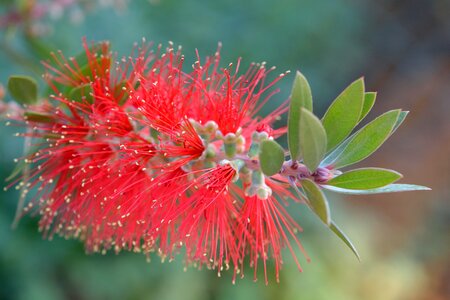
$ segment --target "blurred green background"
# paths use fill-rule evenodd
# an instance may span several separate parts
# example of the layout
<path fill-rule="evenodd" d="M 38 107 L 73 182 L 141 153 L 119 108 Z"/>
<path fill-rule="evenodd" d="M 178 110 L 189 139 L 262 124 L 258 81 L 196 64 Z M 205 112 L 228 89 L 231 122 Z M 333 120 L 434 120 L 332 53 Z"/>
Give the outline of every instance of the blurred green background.
<path fill-rule="evenodd" d="M 59 238 L 52 241 L 43 240 L 37 230 L 37 217 L 26 216 L 15 231 L 11 227 L 18 196 L 18 191 L 0 192 L 0 299 L 278 299 L 384 299 L 450 299 L 450 116 L 450 3 L 444 0 L 424 1 L 406 0 L 390 1 L 322 0 L 178 1 L 174 0 L 32 1 L 4 1 L 0 2 L 0 83 L 5 84 L 9 75 L 18 73 L 35 75 L 43 71 L 38 62 L 45 57 L 46 48 L 60 49 L 69 56 L 80 52 L 82 36 L 92 40 L 111 40 L 114 49 L 125 55 L 142 37 L 164 45 L 169 40 L 183 47 L 188 65 L 195 60 L 195 48 L 203 56 L 213 54 L 220 40 L 223 44 L 223 65 L 242 56 L 245 64 L 255 61 L 266 61 L 280 71 L 300 69 L 310 80 L 315 101 L 315 112 L 321 115 L 325 108 L 344 87 L 360 76 L 365 76 L 367 90 L 379 91 L 372 117 L 389 109 L 400 108 L 412 111 L 401 129 L 374 155 L 360 165 L 386 167 L 400 171 L 408 182 L 430 186 L 434 191 L 377 196 L 331 198 L 331 207 L 336 220 L 356 244 L 363 261 L 359 263 L 340 241 L 336 238 L 304 208 L 291 207 L 292 214 L 306 230 L 300 237 L 313 261 L 308 264 L 303 259 L 304 273 L 299 273 L 287 252 L 280 284 L 276 283 L 271 272 L 269 285 L 265 286 L 262 277 L 255 283 L 249 275 L 232 286 L 230 273 L 218 278 L 215 272 L 190 268 L 184 273 L 182 258 L 170 263 L 161 263 L 156 255 L 149 264 L 142 255 L 129 253 L 101 255 L 85 255 L 81 242 Z M 13 137 L 14 129 L 4 126 L 0 123 L 0 181 L 2 186 L 14 166 L 13 159 L 21 155 L 23 139 Z M 281 89 L 266 108 L 266 112 L 288 97 L 292 75 L 278 84 Z M 34 10 L 40 5 L 48 5 L 40 17 Z"/>

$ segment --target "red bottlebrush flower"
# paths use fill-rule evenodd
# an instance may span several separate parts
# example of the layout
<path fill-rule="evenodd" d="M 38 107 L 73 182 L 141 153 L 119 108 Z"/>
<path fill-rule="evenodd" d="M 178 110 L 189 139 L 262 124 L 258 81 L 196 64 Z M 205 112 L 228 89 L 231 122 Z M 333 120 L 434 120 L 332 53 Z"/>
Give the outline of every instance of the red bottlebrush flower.
<path fill-rule="evenodd" d="M 36 209 L 41 215 L 40 227 L 48 237 L 58 234 L 83 240 L 88 251 L 127 250 L 147 253 L 156 252 L 163 258 L 173 259 L 183 247 L 187 263 L 220 270 L 232 267 L 235 277 L 244 271 L 245 258 L 250 257 L 250 266 L 256 271 L 261 260 L 267 281 L 266 261 L 271 257 L 275 261 L 277 281 L 282 262 L 281 249 L 287 246 L 299 265 L 291 239 L 303 251 L 295 233 L 301 229 L 289 215 L 280 200 L 291 196 L 285 181 L 267 178 L 262 174 L 254 154 L 260 143 L 286 132 L 286 127 L 273 129 L 273 124 L 288 109 L 285 102 L 270 115 L 261 118 L 254 116 L 272 94 L 269 90 L 284 74 L 267 84 L 267 78 L 272 69 L 267 70 L 264 64 L 252 64 L 244 75 L 239 75 L 240 62 L 221 70 L 219 51 L 202 64 L 199 57 L 191 72 L 183 71 L 184 56 L 170 46 L 164 53 L 160 47 L 156 53 L 150 52 L 147 46 L 137 49 L 137 56 L 118 64 L 107 43 L 89 45 L 85 42 L 85 54 L 78 58 L 65 59 L 61 53 L 53 56 L 53 61 L 44 63 L 48 70 L 47 81 L 54 93 L 47 102 L 30 108 L 24 117 L 15 120 L 33 130 L 29 135 L 40 149 L 25 158 L 34 166 L 24 183 L 39 190 L 24 211 Z"/>
<path fill-rule="evenodd" d="M 238 175 L 237 170 L 229 164 L 225 164 L 216 166 L 203 174 L 193 181 L 191 193 L 199 195 L 192 199 L 188 198 L 182 200 L 179 213 L 183 215 L 178 231 L 179 237 L 186 247 L 187 262 L 196 262 L 200 265 L 205 264 L 210 268 L 218 268 L 219 275 L 224 265 L 228 268 L 230 263 L 236 265 L 238 258 L 238 253 L 235 239 L 236 223 L 233 219 L 237 217 L 238 213 L 238 204 L 233 201 L 233 197 L 229 188 L 231 183 Z"/>
<path fill-rule="evenodd" d="M 300 249 L 309 262 L 309 259 L 304 249 L 296 235 L 298 232 L 302 232 L 302 228 L 296 223 L 278 200 L 273 195 L 262 201 L 256 196 L 245 197 L 243 207 L 240 216 L 241 218 L 239 232 L 239 248 L 241 252 L 241 257 L 249 254 L 250 265 L 254 270 L 254 279 L 256 282 L 257 276 L 257 271 L 259 260 L 262 261 L 265 277 L 265 283 L 268 284 L 267 269 L 267 261 L 273 258 L 275 266 L 276 281 L 279 282 L 279 272 L 283 262 L 281 250 L 285 247 L 289 249 L 299 270 L 303 271 L 296 255 L 296 248 Z M 293 240 L 296 247 L 293 247 L 290 240 Z M 243 262 L 241 259 L 241 269 L 244 269 Z"/>

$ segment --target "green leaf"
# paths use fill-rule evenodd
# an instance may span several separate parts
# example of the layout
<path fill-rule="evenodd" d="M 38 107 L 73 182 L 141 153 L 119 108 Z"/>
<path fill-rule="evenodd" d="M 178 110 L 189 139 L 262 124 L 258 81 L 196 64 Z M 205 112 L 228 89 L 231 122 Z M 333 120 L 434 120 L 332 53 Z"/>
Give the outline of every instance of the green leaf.
<path fill-rule="evenodd" d="M 10 181 L 15 178 L 20 174 L 21 174 L 26 165 L 26 164 L 24 159 L 20 159 L 16 164 L 13 170 L 10 175 L 6 178 L 6 181 Z"/>
<path fill-rule="evenodd" d="M 339 168 L 353 164 L 362 160 L 369 156 L 379 148 L 386 140 L 390 135 L 400 113 L 400 110 L 392 110 L 380 116 L 368 124 L 356 133 L 342 152 L 337 158 L 333 164 L 335 168 Z"/>
<path fill-rule="evenodd" d="M 12 180 L 22 173 L 28 164 L 24 158 L 20 158 L 22 159 L 18 159 L 16 164 L 11 174 L 4 180 L 8 182 Z M 31 148 L 26 151 L 26 153 L 25 157 L 29 157 L 30 155 L 39 151 L 39 146 L 32 146 Z"/>
<path fill-rule="evenodd" d="M 109 52 L 109 43 L 103 42 L 98 42 L 89 47 L 88 50 L 91 57 L 98 56 L 94 59 L 91 59 L 92 61 L 90 66 L 86 49 L 85 49 L 75 56 L 68 59 L 72 68 L 75 69 L 77 74 L 81 74 L 90 78 L 91 79 L 93 78 L 92 69 L 97 69 L 97 66 L 101 66 L 102 59 L 101 55 Z M 61 92 L 65 95 L 70 95 L 74 88 L 77 88 L 85 84 L 78 84 L 79 80 L 79 75 L 70 75 L 74 80 L 75 84 L 73 83 L 68 84 L 66 83 L 53 82 L 59 92 Z M 55 93 L 52 87 L 50 87 L 45 90 L 46 95 L 50 95 Z M 58 64 L 58 61 L 52 56 L 49 62 L 51 64 Z"/>
<path fill-rule="evenodd" d="M 37 94 L 38 89 L 36 81 L 32 78 L 28 76 L 22 76 L 16 75 L 9 78 L 7 86 L 9 91 L 11 95 L 18 103 L 25 104 L 29 105 L 37 103 L 38 99 Z"/>
<path fill-rule="evenodd" d="M 320 166 L 325 167 L 329 165 L 332 165 L 336 159 L 340 156 L 350 142 L 354 137 L 356 133 L 353 134 L 343 142 L 323 159 L 320 165 Z"/>
<path fill-rule="evenodd" d="M 408 114 L 409 114 L 409 111 L 401 111 L 393 128 L 391 132 L 391 136 L 394 133 L 403 122 Z"/>
<path fill-rule="evenodd" d="M 304 76 L 297 70 L 296 76 L 294 80 L 293 86 L 291 94 L 291 99 L 289 111 L 288 122 L 288 142 L 291 159 L 294 161 L 300 159 L 301 153 L 299 142 L 300 140 L 300 134 L 299 130 L 300 124 L 300 116 L 301 108 L 304 108 L 312 112 L 312 95 L 310 87 L 308 82 Z"/>
<path fill-rule="evenodd" d="M 85 84 L 74 88 L 70 89 L 68 93 L 68 98 L 71 100 L 82 103 L 82 102 L 86 101 L 89 103 L 93 103 L 92 90 L 92 88 L 90 84 Z"/>
<path fill-rule="evenodd" d="M 355 133 L 354 133 L 329 154 L 327 155 L 320 165 L 325 166 L 332 165 L 336 160 L 342 153 L 350 142 L 356 135 L 359 131 Z M 406 111 L 401 111 L 393 128 L 390 134 L 391 136 L 402 123 L 408 114 L 410 112 Z"/>
<path fill-rule="evenodd" d="M 56 82 L 52 82 L 52 85 L 48 85 L 44 90 L 44 95 L 45 97 L 49 97 L 51 95 L 60 94 L 58 93 L 63 92 L 63 94 L 66 94 L 66 86 L 60 83 Z M 56 87 L 57 92 L 56 93 L 52 86 Z"/>
<path fill-rule="evenodd" d="M 93 56 L 96 55 L 99 57 L 104 53 L 108 52 L 110 47 L 109 48 L 109 43 L 105 42 L 99 42 L 92 45 L 92 46 L 88 48 L 89 53 Z M 89 60 L 88 59 L 87 52 L 84 48 L 83 51 L 82 51 L 74 57 L 72 58 L 78 63 L 76 64 L 80 67 L 87 65 L 88 65 Z M 105 44 L 107 45 L 106 50 L 105 52 L 104 51 Z"/>
<path fill-rule="evenodd" d="M 364 190 L 357 190 L 341 188 L 327 185 L 322 185 L 322 187 L 328 190 L 338 193 L 353 195 L 368 195 L 372 194 L 391 193 L 396 192 L 415 191 L 432 190 L 429 188 L 424 186 L 409 184 L 391 184 L 384 187 L 374 189 Z"/>
<path fill-rule="evenodd" d="M 303 156 L 303 161 L 310 171 L 314 172 L 324 156 L 326 152 L 327 140 L 327 136 L 325 130 L 322 125 L 320 121 L 313 113 L 309 111 L 304 108 L 301 108 L 300 119 L 300 149 Z"/>
<path fill-rule="evenodd" d="M 364 100 L 361 115 L 358 122 L 365 118 L 372 108 L 375 102 L 377 93 L 375 92 L 366 92 L 364 95 Z"/>
<path fill-rule="evenodd" d="M 349 171 L 331 179 L 325 184 L 337 187 L 349 189 L 357 189 L 364 190 L 377 188 L 385 186 L 394 182 L 402 178 L 402 175 L 396 171 L 379 168 L 362 168 Z"/>
<path fill-rule="evenodd" d="M 91 80 L 93 80 L 94 76 L 95 75 L 99 75 L 99 72 L 103 72 L 103 66 L 102 68 L 104 58 L 103 57 L 99 57 L 92 61 L 89 65 L 89 63 L 85 65 L 80 66 L 79 73 L 87 77 Z M 111 60 L 109 59 L 108 58 L 108 62 L 109 66 L 111 64 Z"/>
<path fill-rule="evenodd" d="M 259 156 L 260 162 L 260 166 L 263 173 L 268 176 L 271 176 L 279 172 L 284 162 L 284 150 L 279 144 L 272 140 L 266 140 L 261 143 Z"/>
<path fill-rule="evenodd" d="M 50 115 L 38 112 L 26 111 L 24 114 L 24 118 L 28 121 L 42 123 L 51 123 L 55 121 L 54 117 Z"/>
<path fill-rule="evenodd" d="M 127 90 L 127 82 L 125 81 L 120 81 L 114 88 L 114 95 L 115 99 L 118 99 L 118 102 L 119 106 L 123 106 L 127 101 L 129 97 L 129 93 Z"/>
<path fill-rule="evenodd" d="M 362 77 L 348 86 L 334 101 L 330 106 L 324 116 L 322 122 L 327 134 L 328 142 L 327 149 L 328 151 L 333 149 L 351 133 L 354 128 L 359 122 L 363 106 L 364 98 L 364 82 Z"/>
<path fill-rule="evenodd" d="M 301 186 L 305 193 L 310 205 L 310 207 L 323 222 L 328 226 L 330 225 L 330 211 L 327 199 L 319 187 L 319 186 L 309 179 L 301 179 Z"/>
<path fill-rule="evenodd" d="M 359 260 L 361 260 L 358 252 L 356 249 L 356 248 L 350 240 L 340 228 L 332 221 L 329 227 L 333 233 L 334 233 L 348 246 L 358 259 Z"/>

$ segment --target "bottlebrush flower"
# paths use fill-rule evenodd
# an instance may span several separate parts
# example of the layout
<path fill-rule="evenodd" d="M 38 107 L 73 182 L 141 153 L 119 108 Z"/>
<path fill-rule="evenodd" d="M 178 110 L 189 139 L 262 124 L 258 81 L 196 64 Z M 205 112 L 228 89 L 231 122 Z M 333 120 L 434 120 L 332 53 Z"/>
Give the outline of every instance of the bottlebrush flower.
<path fill-rule="evenodd" d="M 118 61 L 106 42 L 88 45 L 85 41 L 83 54 L 75 58 L 66 58 L 60 53 L 52 55 L 52 59 L 44 64 L 47 69 L 45 79 L 51 89 L 49 98 L 36 104 L 36 86 L 30 78 L 17 76 L 11 78 L 8 86 L 12 97 L 27 104 L 23 116 L 10 116 L 13 123 L 28 128 L 23 135 L 34 140 L 32 150 L 22 159 L 29 167 L 11 185 L 18 184 L 24 195 L 30 190 L 37 190 L 22 212 L 34 211 L 41 215 L 39 225 L 45 236 L 51 238 L 56 234 L 83 240 L 89 253 L 127 250 L 146 253 L 156 252 L 164 259 L 174 259 L 179 252 L 185 253 L 185 263 L 217 270 L 231 269 L 235 277 L 243 275 L 247 262 L 254 271 L 255 281 L 258 268 L 263 268 L 267 284 L 267 261 L 274 260 L 276 281 L 283 263 L 282 250 L 287 247 L 301 271 L 298 249 L 308 258 L 297 236 L 303 230 L 286 208 L 289 202 L 306 204 L 357 254 L 352 244 L 331 220 L 327 202 L 321 190 L 325 188 L 345 193 L 371 193 L 425 188 L 420 186 L 393 184 L 401 176 L 396 172 L 375 168 L 354 170 L 343 174 L 338 168 L 349 165 L 370 155 L 401 123 L 406 114 L 398 110 L 386 113 L 346 139 L 356 125 L 364 117 L 374 100 L 373 94 L 364 92 L 362 80 L 356 81 L 339 96 L 320 122 L 313 114 L 309 86 L 301 74 L 297 74 L 291 98 L 290 111 L 286 101 L 266 117 L 256 117 L 259 109 L 274 96 L 271 87 L 288 73 L 281 74 L 271 81 L 267 79 L 274 68 L 267 69 L 265 64 L 253 64 L 240 76 L 241 62 L 220 68 L 220 49 L 202 63 L 199 54 L 189 73 L 183 68 L 184 58 L 180 49 L 158 47 L 155 53 L 145 43 L 128 58 Z M 291 160 L 286 160 L 285 150 L 273 140 L 288 132 Z M 274 122 L 289 110 L 289 127 L 274 128 Z M 339 123 L 343 117 L 347 120 L 340 131 Z M 343 104 L 348 110 L 340 109 Z"/>

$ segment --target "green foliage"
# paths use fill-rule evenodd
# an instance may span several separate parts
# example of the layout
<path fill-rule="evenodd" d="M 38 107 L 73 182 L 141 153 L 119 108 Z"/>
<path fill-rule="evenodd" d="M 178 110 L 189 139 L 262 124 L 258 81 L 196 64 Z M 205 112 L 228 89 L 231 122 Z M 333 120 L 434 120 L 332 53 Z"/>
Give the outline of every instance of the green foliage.
<path fill-rule="evenodd" d="M 326 153 L 327 141 L 327 136 L 325 130 L 322 125 L 319 119 L 315 116 L 309 111 L 301 107 L 300 120 L 300 148 L 303 155 L 303 161 L 310 171 L 314 172 Z"/>
<path fill-rule="evenodd" d="M 393 134 L 404 121 L 406 117 L 409 113 L 409 111 L 401 111 L 397 118 L 397 120 L 391 132 L 391 136 Z"/>
<path fill-rule="evenodd" d="M 322 119 L 323 125 L 326 131 L 328 140 L 327 150 L 331 150 L 334 148 L 351 133 L 354 128 L 359 122 L 364 102 L 364 82 L 362 77 L 348 86 L 336 99 L 330 106 Z"/>
<path fill-rule="evenodd" d="M 330 230 L 337 236 L 346 244 L 359 260 L 361 260 L 360 257 L 360 256 L 356 248 L 350 240 L 342 230 L 332 221 L 329 226 Z"/>
<path fill-rule="evenodd" d="M 30 111 L 26 111 L 24 114 L 24 118 L 28 121 L 43 123 L 49 123 L 54 122 L 54 118 L 52 116 L 42 113 Z"/>
<path fill-rule="evenodd" d="M 19 103 L 23 104 L 28 105 L 36 104 L 38 100 L 38 87 L 36 81 L 32 77 L 21 75 L 10 76 L 7 85 L 9 92 L 13 98 L 15 100 Z"/>
<path fill-rule="evenodd" d="M 103 60 L 106 58 L 101 57 L 97 57 L 96 59 L 86 64 L 82 65 L 80 65 L 80 68 L 79 73 L 85 76 L 91 80 L 93 79 L 96 74 L 97 71 L 102 71 L 103 66 L 102 68 Z M 110 61 L 107 62 L 110 63 Z"/>
<path fill-rule="evenodd" d="M 301 136 L 300 131 L 301 109 L 303 108 L 307 110 L 312 111 L 313 106 L 312 101 L 312 95 L 310 87 L 308 82 L 304 76 L 297 70 L 294 81 L 291 94 L 291 99 L 288 120 L 288 141 L 291 158 L 294 161 L 300 159 L 301 153 L 301 149 L 299 143 Z"/>
<path fill-rule="evenodd" d="M 418 191 L 431 190 L 430 188 L 423 186 L 411 184 L 392 184 L 379 188 L 363 190 L 346 189 L 328 185 L 322 185 L 322 187 L 328 190 L 338 193 L 353 195 L 366 195 L 375 194 L 390 193 L 397 192 L 414 191 Z"/>
<path fill-rule="evenodd" d="M 260 152 L 259 156 L 260 162 L 260 166 L 263 173 L 268 176 L 271 176 L 279 172 L 283 164 L 284 160 L 284 150 L 279 144 L 272 140 L 266 140 L 261 143 L 260 148 Z"/>
<path fill-rule="evenodd" d="M 337 169 L 351 165 L 366 158 L 379 148 L 396 129 L 401 125 L 408 113 L 400 110 L 394 110 L 386 112 L 350 136 L 356 125 L 366 117 L 374 105 L 376 97 L 376 92 L 365 92 L 363 77 L 348 86 L 334 101 L 330 106 L 321 121 L 312 113 L 312 98 L 308 82 L 298 71 L 294 82 L 289 113 L 288 128 L 288 140 L 292 161 L 298 160 L 305 165 L 310 172 L 299 177 L 303 193 L 295 186 L 295 180 L 291 178 L 291 184 L 299 197 L 305 200 L 313 212 L 348 246 L 359 260 L 359 255 L 353 244 L 339 227 L 331 220 L 329 206 L 321 188 L 338 193 L 353 194 L 370 194 L 429 189 L 422 186 L 403 184 L 392 184 L 403 176 L 396 171 L 378 168 L 363 168 L 348 171 L 332 178 L 320 177 L 327 176 L 327 169 L 316 170 L 318 166 Z M 325 157 L 326 151 L 330 153 Z"/>
<path fill-rule="evenodd" d="M 96 71 L 101 69 L 102 60 L 105 59 L 102 54 L 105 49 L 109 52 L 109 43 L 105 42 L 98 42 L 89 47 L 87 50 L 85 49 L 73 57 L 68 59 L 71 68 L 75 69 L 80 74 L 92 79 Z M 86 101 L 92 103 L 92 100 L 88 91 L 88 83 L 73 83 L 78 82 L 79 78 L 72 78 L 75 80 L 69 84 L 65 84 L 58 82 L 53 82 L 57 89 L 64 94 L 69 96 L 70 100 L 80 102 L 82 96 L 86 96 Z M 54 93 L 53 89 L 50 87 L 45 92 L 47 96 Z M 49 61 L 54 64 L 58 64 L 54 57 L 50 57 Z M 90 61 L 86 52 L 88 52 L 96 58 Z"/>
<path fill-rule="evenodd" d="M 365 118 L 372 108 L 375 102 L 377 93 L 375 92 L 366 92 L 364 95 L 364 100 L 361 114 L 358 122 L 359 122 Z"/>
<path fill-rule="evenodd" d="M 19 160 L 16 164 L 14 168 L 10 174 L 6 177 L 5 181 L 10 181 L 17 177 L 18 175 L 22 173 L 26 165 L 26 164 L 25 160 Z"/>
<path fill-rule="evenodd" d="M 382 187 L 394 182 L 402 178 L 401 174 L 395 171 L 385 169 L 377 168 L 363 168 L 349 171 L 332 179 L 327 182 L 327 185 L 343 188 L 350 189 L 372 189 Z"/>
<path fill-rule="evenodd" d="M 317 216 L 328 226 L 331 222 L 330 215 L 330 211 L 327 199 L 319 187 L 316 183 L 309 179 L 302 179 L 301 184 L 303 191 L 304 191 L 310 207 Z"/>
<path fill-rule="evenodd" d="M 329 154 L 325 157 L 325 159 L 321 162 L 321 166 L 325 166 L 333 164 L 346 148 L 348 144 L 352 141 L 356 134 L 357 133 L 355 133 L 343 142 L 335 149 Z M 391 136 L 403 122 L 408 114 L 410 112 L 406 111 L 401 111 L 397 118 L 397 119 L 393 128 L 390 133 Z"/>
<path fill-rule="evenodd" d="M 92 90 L 92 88 L 90 84 L 85 84 L 74 88 L 70 90 L 69 94 L 69 99 L 78 102 L 82 102 L 86 101 L 90 103 L 93 103 Z"/>
<path fill-rule="evenodd" d="M 109 43 L 107 42 L 97 42 L 90 46 L 87 50 L 90 53 L 99 57 L 97 58 L 101 58 L 100 57 L 103 52 L 103 47 L 105 47 L 106 46 L 109 51 Z M 89 61 L 88 57 L 86 54 L 86 50 L 84 49 L 74 57 L 70 60 L 76 61 L 76 64 L 82 69 L 83 67 L 88 65 Z"/>
<path fill-rule="evenodd" d="M 321 163 L 321 166 L 325 166 L 332 165 L 336 160 L 343 152 L 351 141 L 355 135 L 354 133 L 353 135 L 348 138 L 343 142 L 336 148 L 323 159 Z"/>
<path fill-rule="evenodd" d="M 358 162 L 366 158 L 378 149 L 386 140 L 390 136 L 401 110 L 392 110 L 380 116 L 374 120 L 357 132 L 348 144 L 338 156 L 333 164 L 335 168 L 341 168 Z"/>
<path fill-rule="evenodd" d="M 118 103 L 120 106 L 124 105 L 129 96 L 129 94 L 126 90 L 127 86 L 127 82 L 125 81 L 124 81 L 117 83 L 117 84 L 114 89 L 114 94 L 116 99 L 118 99 Z"/>

